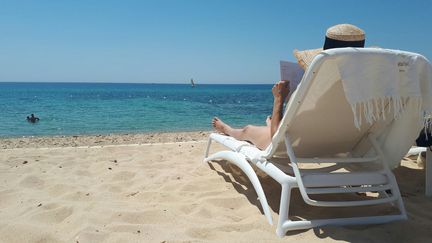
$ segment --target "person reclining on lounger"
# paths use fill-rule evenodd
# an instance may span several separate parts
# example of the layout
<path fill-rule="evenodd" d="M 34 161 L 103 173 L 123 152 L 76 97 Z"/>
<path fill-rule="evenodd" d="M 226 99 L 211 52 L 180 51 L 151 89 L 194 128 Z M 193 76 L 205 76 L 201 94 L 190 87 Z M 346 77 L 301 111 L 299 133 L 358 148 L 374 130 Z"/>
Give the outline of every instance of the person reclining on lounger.
<path fill-rule="evenodd" d="M 218 132 L 226 134 L 239 140 L 244 140 L 252 143 L 262 150 L 268 147 L 271 142 L 273 136 L 278 128 L 283 115 L 283 109 L 284 103 L 288 101 L 290 97 L 290 80 L 283 80 L 278 82 L 273 86 L 272 91 L 274 98 L 273 110 L 271 118 L 267 116 L 266 126 L 260 126 L 248 125 L 242 128 L 234 128 L 227 124 L 217 117 L 214 117 L 212 121 L 212 125 Z M 362 29 L 350 24 L 340 24 L 331 27 L 327 30 L 325 40 L 324 47 L 316 49 L 300 51 L 294 49 L 294 54 L 300 66 L 305 70 L 311 63 L 315 56 L 323 50 L 334 48 L 353 47 L 364 47 L 365 41 L 365 33 Z M 295 89 L 296 85 L 291 84 L 291 89 Z"/>

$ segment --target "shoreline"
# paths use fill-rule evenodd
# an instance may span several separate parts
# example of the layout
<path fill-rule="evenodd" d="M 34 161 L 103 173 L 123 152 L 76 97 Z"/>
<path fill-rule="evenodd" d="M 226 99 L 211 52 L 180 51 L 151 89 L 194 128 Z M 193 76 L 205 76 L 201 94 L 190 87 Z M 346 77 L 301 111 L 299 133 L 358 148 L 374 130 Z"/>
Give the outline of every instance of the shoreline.
<path fill-rule="evenodd" d="M 110 145 L 144 144 L 181 142 L 206 140 L 211 132 L 212 131 L 192 131 L 188 132 L 160 132 L 124 134 L 109 134 L 87 135 L 66 135 L 23 137 L 9 137 L 0 138 L 0 149 L 29 148 L 43 148 L 66 147 L 101 146 Z"/>

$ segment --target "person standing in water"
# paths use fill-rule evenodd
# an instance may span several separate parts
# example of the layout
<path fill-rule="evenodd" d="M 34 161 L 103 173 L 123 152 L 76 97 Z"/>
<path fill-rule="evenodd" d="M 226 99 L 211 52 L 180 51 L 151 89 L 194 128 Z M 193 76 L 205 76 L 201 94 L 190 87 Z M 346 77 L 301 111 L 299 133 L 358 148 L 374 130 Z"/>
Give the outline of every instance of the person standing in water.
<path fill-rule="evenodd" d="M 35 123 L 40 120 L 39 118 L 34 116 L 34 114 L 29 115 L 31 116 L 27 116 L 27 121 L 33 123 Z"/>

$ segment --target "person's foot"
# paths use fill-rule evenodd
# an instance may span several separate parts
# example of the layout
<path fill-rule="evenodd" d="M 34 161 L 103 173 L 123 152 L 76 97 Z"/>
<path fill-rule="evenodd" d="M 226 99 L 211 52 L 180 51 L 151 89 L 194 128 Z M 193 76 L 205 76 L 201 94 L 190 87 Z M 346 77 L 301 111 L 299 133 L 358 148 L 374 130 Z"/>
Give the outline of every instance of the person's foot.
<path fill-rule="evenodd" d="M 212 121 L 212 125 L 216 131 L 221 132 L 219 133 L 227 134 L 226 132 L 229 127 L 228 125 L 221 121 L 218 117 L 214 117 Z"/>

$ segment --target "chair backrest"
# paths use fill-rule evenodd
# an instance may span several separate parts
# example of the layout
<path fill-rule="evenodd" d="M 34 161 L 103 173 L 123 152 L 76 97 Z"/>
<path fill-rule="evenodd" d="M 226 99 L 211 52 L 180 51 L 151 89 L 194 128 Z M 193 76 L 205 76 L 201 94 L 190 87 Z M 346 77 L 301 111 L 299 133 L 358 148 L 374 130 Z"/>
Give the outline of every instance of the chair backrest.
<path fill-rule="evenodd" d="M 369 150 L 371 145 L 365 145 L 361 143 L 372 130 L 376 134 L 383 134 L 393 122 L 393 109 L 387 109 L 386 119 L 379 119 L 371 123 L 362 120 L 360 127 L 355 126 L 353 109 L 347 99 L 340 73 L 338 62 L 341 58 L 347 59 L 356 57 L 357 53 L 367 54 L 372 58 L 382 56 L 397 55 L 397 51 L 393 51 L 371 48 L 342 48 L 324 51 L 317 56 L 305 74 L 300 84 L 287 105 L 286 110 L 278 131 L 273 138 L 272 143 L 268 149 L 269 156 L 282 156 L 286 158 L 285 133 L 288 134 L 296 156 L 319 157 L 332 157 L 350 153 L 356 150 L 358 146 L 362 145 L 361 149 L 364 154 Z M 388 70 L 377 70 L 378 76 L 377 83 L 380 75 L 387 75 Z M 420 126 L 415 123 L 413 130 L 419 131 Z M 417 54 L 404 52 L 405 55 L 414 55 L 425 58 Z M 366 69 L 360 65 L 358 69 Z M 376 69 L 383 68 L 377 65 Z M 388 102 L 383 106 L 389 106 Z"/>

